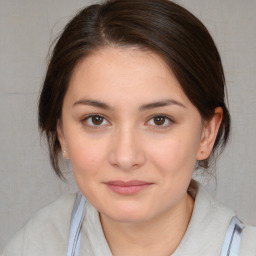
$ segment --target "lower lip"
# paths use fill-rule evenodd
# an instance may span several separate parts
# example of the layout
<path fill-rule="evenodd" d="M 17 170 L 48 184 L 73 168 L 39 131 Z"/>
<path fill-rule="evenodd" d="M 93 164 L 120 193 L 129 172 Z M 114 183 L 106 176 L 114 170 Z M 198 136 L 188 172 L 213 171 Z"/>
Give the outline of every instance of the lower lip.
<path fill-rule="evenodd" d="M 121 186 L 109 184 L 106 184 L 108 187 L 109 188 L 113 191 L 119 194 L 128 195 L 136 194 L 137 193 L 149 187 L 151 184 L 134 185 L 128 186 Z"/>

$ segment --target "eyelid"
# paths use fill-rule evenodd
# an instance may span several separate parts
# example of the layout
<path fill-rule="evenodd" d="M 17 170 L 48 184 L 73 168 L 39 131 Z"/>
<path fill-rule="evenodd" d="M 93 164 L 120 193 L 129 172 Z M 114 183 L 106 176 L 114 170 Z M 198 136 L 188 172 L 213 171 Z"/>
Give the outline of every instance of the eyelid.
<path fill-rule="evenodd" d="M 174 119 L 168 115 L 164 114 L 155 114 L 151 116 L 150 116 L 147 122 L 145 123 L 147 123 L 151 120 L 156 117 L 162 117 L 166 119 L 170 122 L 168 125 L 149 125 L 152 126 L 154 128 L 159 129 L 163 129 L 168 128 L 171 124 L 175 123 Z"/>
<path fill-rule="evenodd" d="M 81 121 L 84 123 L 86 123 L 85 125 L 91 128 L 100 128 L 102 127 L 111 125 L 111 124 L 108 120 L 104 115 L 96 113 L 92 113 L 94 114 L 87 114 L 87 115 L 83 117 Z M 152 127 L 158 129 L 162 129 L 167 128 L 173 123 L 175 123 L 174 119 L 168 115 L 164 114 L 155 114 L 151 116 L 150 116 L 146 122 L 147 123 L 151 120 L 156 117 L 162 117 L 168 120 L 169 122 L 169 124 L 165 125 L 149 125 Z M 98 125 L 94 125 L 88 124 L 87 120 L 92 117 L 96 117 L 94 116 L 98 116 L 103 118 L 109 124 L 101 125 L 103 124 Z"/>
<path fill-rule="evenodd" d="M 96 113 L 92 114 L 87 114 L 87 115 L 83 117 L 81 121 L 84 123 L 86 123 L 85 125 L 91 128 L 100 128 L 104 126 L 110 126 L 108 125 L 93 125 L 89 124 L 86 122 L 89 118 L 93 117 L 98 116 L 102 118 L 107 122 L 110 124 L 110 123 L 104 115 L 100 114 L 95 114 Z"/>

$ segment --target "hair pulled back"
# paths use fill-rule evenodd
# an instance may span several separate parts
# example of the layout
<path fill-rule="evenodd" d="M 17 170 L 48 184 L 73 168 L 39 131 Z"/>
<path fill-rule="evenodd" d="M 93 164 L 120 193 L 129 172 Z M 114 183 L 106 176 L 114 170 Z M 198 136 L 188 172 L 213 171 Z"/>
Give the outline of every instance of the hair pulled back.
<path fill-rule="evenodd" d="M 185 9 L 168 0 L 110 0 L 100 4 L 92 5 L 82 10 L 66 25 L 53 50 L 43 85 L 39 101 L 39 115 L 38 120 L 41 133 L 46 135 L 48 143 L 51 163 L 58 177 L 64 178 L 60 165 L 60 156 L 61 149 L 57 134 L 57 125 L 62 113 L 63 100 L 73 71 L 80 60 L 103 47 L 136 47 L 142 50 L 149 50 L 162 57 L 175 75 L 186 95 L 198 110 L 204 120 L 210 120 L 213 116 L 215 107 L 221 106 L 223 110 L 223 119 L 219 129 L 212 153 L 209 158 L 198 162 L 199 167 L 207 168 L 217 148 L 223 148 L 228 140 L 230 128 L 230 115 L 225 103 L 225 80 L 220 57 L 214 42 L 206 28 L 198 19 Z"/>

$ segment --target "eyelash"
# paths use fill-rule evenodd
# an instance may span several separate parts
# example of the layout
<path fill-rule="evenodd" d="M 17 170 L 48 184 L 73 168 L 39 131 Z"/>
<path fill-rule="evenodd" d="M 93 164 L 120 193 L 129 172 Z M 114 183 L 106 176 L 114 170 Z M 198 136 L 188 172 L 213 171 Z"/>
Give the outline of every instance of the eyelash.
<path fill-rule="evenodd" d="M 106 119 L 103 115 L 99 114 L 90 114 L 86 116 L 82 119 L 82 123 L 85 123 L 87 127 L 88 125 L 90 128 L 97 129 L 101 128 L 102 125 L 94 125 L 88 124 L 88 119 L 92 118 L 93 117 L 99 117 L 104 119 L 105 121 Z"/>
<path fill-rule="evenodd" d="M 149 123 L 149 121 L 154 119 L 155 118 L 164 118 L 165 120 L 164 124 L 167 120 L 168 122 L 168 124 L 166 125 L 151 125 L 155 127 L 153 128 L 158 128 L 163 129 L 167 128 L 172 124 L 174 123 L 174 120 L 170 117 L 164 114 L 156 114 L 152 116 L 148 119 L 147 123 L 148 121 Z"/>
<path fill-rule="evenodd" d="M 164 118 L 165 120 L 164 124 L 167 121 L 170 123 L 166 125 L 150 125 L 157 129 L 163 129 L 168 128 L 173 122 L 174 124 L 174 120 L 170 117 L 164 114 L 155 114 L 149 118 L 147 122 L 154 119 L 155 118 Z M 105 125 L 98 125 L 88 124 L 88 119 L 95 117 L 99 117 L 104 119 L 104 120 L 108 122 L 104 116 L 100 114 L 90 114 L 86 116 L 82 119 L 83 124 L 84 123 L 86 123 L 86 127 L 87 126 L 91 127 L 89 128 L 98 129 Z"/>

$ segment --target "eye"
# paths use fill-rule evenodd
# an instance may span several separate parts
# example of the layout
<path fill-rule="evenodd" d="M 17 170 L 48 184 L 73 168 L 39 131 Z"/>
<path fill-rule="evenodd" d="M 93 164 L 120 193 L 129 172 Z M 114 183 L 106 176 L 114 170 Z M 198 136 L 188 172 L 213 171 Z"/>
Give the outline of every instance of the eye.
<path fill-rule="evenodd" d="M 163 128 L 167 127 L 173 123 L 173 120 L 170 118 L 164 115 L 156 115 L 152 117 L 148 122 L 150 125 L 154 126 L 158 126 L 162 128 Z"/>
<path fill-rule="evenodd" d="M 88 126 L 94 127 L 101 126 L 109 125 L 109 122 L 102 116 L 98 114 L 93 114 L 95 115 L 89 115 L 85 117 L 82 121 L 84 123 Z"/>

